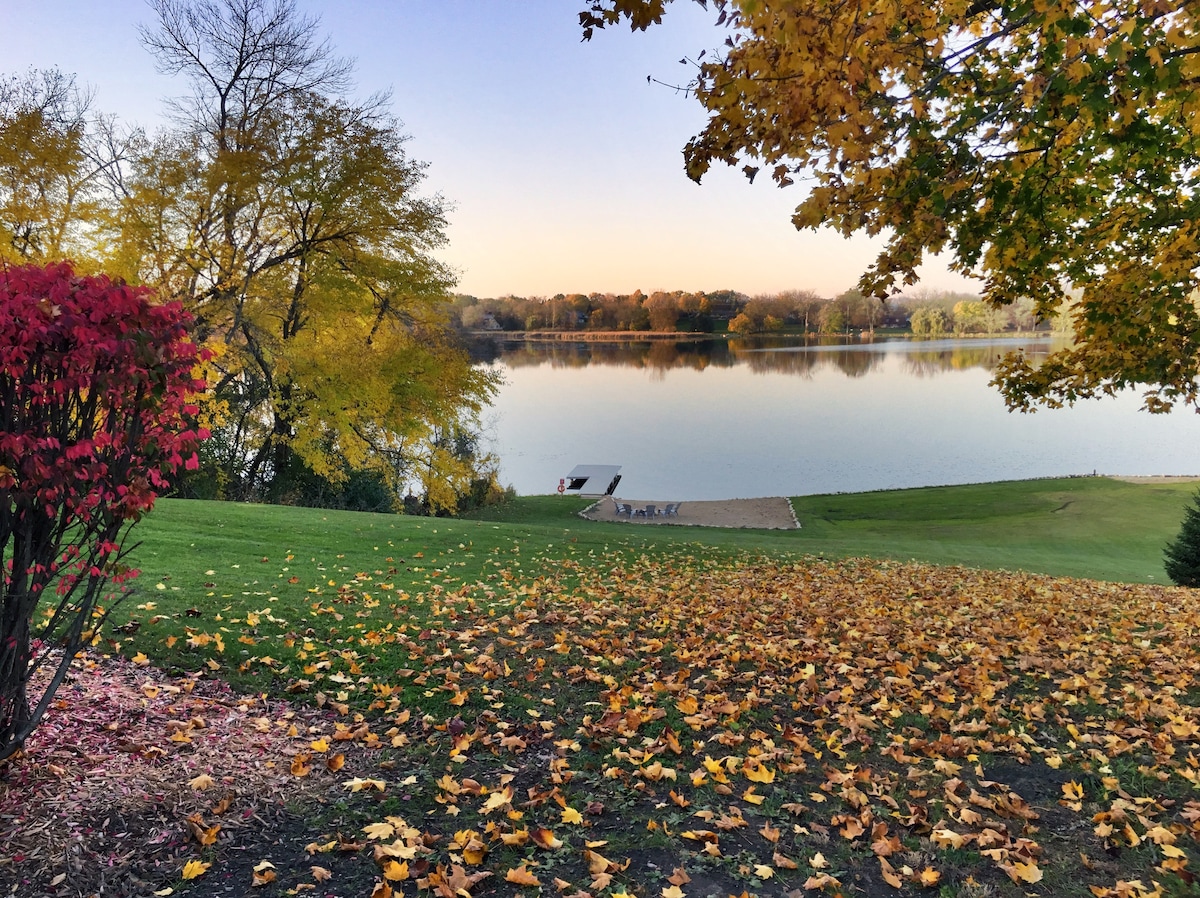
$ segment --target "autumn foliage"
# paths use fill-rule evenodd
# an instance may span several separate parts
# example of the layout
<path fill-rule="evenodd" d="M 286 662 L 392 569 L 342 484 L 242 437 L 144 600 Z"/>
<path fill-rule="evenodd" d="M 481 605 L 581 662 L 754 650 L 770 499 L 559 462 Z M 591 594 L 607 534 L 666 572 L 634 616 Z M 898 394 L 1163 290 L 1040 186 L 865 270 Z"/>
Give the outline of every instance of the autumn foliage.
<path fill-rule="evenodd" d="M 1075 340 L 1036 368 L 1018 353 L 1001 363 L 996 381 L 1010 407 L 1025 410 L 1099 396 L 1142 383 L 1146 409 L 1163 412 L 1176 403 L 1197 406 L 1200 356 L 1196 349 L 1197 123 L 1196 83 L 1200 73 L 1200 21 L 1196 4 L 1148 0 L 1138 3 L 968 2 L 853 2 L 712 0 L 725 48 L 696 54 L 688 91 L 708 113 L 707 124 L 684 148 L 686 173 L 698 181 L 715 165 L 731 165 L 784 186 L 804 185 L 791 221 L 799 228 L 831 227 L 844 234 L 885 235 L 886 244 L 859 282 L 864 294 L 882 296 L 917 281 L 919 267 L 929 256 L 943 253 L 952 269 L 983 281 L 985 299 L 997 307 L 1033 298 L 1039 317 L 1068 316 Z M 638 30 L 660 21 L 669 0 L 589 0 L 580 15 L 584 35 L 623 22 Z"/>
<path fill-rule="evenodd" d="M 178 469 L 196 464 L 195 447 L 208 434 L 193 426 L 192 394 L 204 386 L 192 376 L 202 353 L 187 338 L 188 317 L 178 304 L 156 305 L 147 289 L 112 282 L 104 276 L 76 277 L 69 263 L 0 269 L 0 616 L 0 759 L 16 751 L 43 715 L 75 652 L 88 640 L 103 612 L 100 603 L 108 589 L 136 573 L 121 565 L 123 534 L 147 511 Z M 41 693 L 31 708 L 28 682 L 43 667 L 53 671 L 39 680 Z"/>

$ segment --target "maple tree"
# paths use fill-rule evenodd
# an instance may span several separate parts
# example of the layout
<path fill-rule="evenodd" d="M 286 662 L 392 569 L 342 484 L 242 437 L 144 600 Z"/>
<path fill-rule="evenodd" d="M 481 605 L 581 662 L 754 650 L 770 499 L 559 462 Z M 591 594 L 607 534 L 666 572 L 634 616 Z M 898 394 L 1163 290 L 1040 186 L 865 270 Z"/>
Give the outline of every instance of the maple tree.
<path fill-rule="evenodd" d="M 196 465 L 195 447 L 206 434 L 194 426 L 193 394 L 204 386 L 192 374 L 202 355 L 187 336 L 188 317 L 178 304 L 156 305 L 148 289 L 130 287 L 101 276 L 76 277 L 68 263 L 0 269 L 0 760 L 16 752 L 44 714 L 73 657 L 100 624 L 105 589 L 124 583 L 134 572 L 123 565 L 124 536 L 183 467 Z M 31 679 L 43 668 L 50 671 L 32 708 L 27 690 Z"/>
<path fill-rule="evenodd" d="M 1011 408 L 1030 410 L 1145 385 L 1144 407 L 1161 412 L 1178 402 L 1196 406 L 1200 351 L 1194 336 L 1200 323 L 1195 300 L 1200 221 L 1200 13 L 1194 3 L 1148 2 L 1049 3 L 1036 0 L 823 3 L 816 0 L 779 4 L 734 0 L 712 0 L 727 36 L 723 50 L 698 55 L 690 91 L 708 112 L 708 124 L 685 147 L 686 172 L 698 181 L 715 162 L 742 166 L 751 179 L 762 170 L 781 187 L 803 181 L 809 189 L 793 213 L 794 225 L 883 236 L 886 244 L 859 283 L 864 292 L 879 296 L 916 281 L 916 268 L 929 254 L 947 252 L 952 269 L 984 279 L 987 300 L 1001 306 L 1031 298 L 1039 316 L 1070 315 L 1075 341 L 1035 368 L 1018 354 L 1004 361 L 995 380 Z M 661 20 L 668 0 L 591 0 L 580 14 L 585 36 L 624 21 L 639 30 Z"/>

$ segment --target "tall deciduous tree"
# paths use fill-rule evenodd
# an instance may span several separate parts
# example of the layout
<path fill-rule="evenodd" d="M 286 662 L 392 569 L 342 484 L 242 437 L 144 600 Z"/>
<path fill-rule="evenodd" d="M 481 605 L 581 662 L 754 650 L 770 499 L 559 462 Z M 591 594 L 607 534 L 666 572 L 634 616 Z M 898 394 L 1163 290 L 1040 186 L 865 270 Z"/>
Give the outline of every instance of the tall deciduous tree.
<path fill-rule="evenodd" d="M 59 260 L 69 253 L 77 254 L 85 247 L 80 238 L 86 216 L 95 211 L 92 205 L 108 161 L 100 157 L 101 144 L 88 132 L 90 95 L 77 87 L 74 78 L 54 70 L 32 70 L 22 75 L 12 75 L 0 80 L 0 259 L 15 261 Z"/>
<path fill-rule="evenodd" d="M 300 466 L 336 482 L 350 469 L 372 469 L 397 484 L 418 471 L 423 478 L 440 432 L 464 427 L 490 393 L 490 380 L 448 343 L 441 311 L 455 278 L 433 255 L 444 242 L 445 211 L 442 199 L 418 194 L 424 166 L 407 157 L 399 124 L 384 111 L 385 96 L 357 104 L 340 99 L 351 69 L 319 38 L 316 21 L 301 15 L 290 0 L 152 0 L 158 22 L 142 35 L 164 71 L 187 78 L 191 92 L 172 104 L 177 127 L 146 146 L 129 182 L 116 242 L 118 259 L 138 277 L 167 285 L 195 315 L 199 335 L 217 348 L 213 453 L 230 495 L 286 498 L 288 472 Z"/>
<path fill-rule="evenodd" d="M 860 281 L 864 292 L 881 296 L 916 279 L 916 267 L 931 253 L 947 252 L 954 269 L 984 278 L 986 299 L 997 305 L 1030 298 L 1043 318 L 1066 308 L 1070 290 L 1082 297 L 1071 308 L 1075 343 L 1034 368 L 1017 356 L 1001 367 L 996 381 L 1011 407 L 1025 409 L 1146 385 L 1145 407 L 1158 412 L 1180 401 L 1196 407 L 1200 324 L 1196 301 L 1200 219 L 1200 6 L 1166 0 L 1099 0 L 1089 3 L 1030 0 L 796 0 L 788 3 L 712 0 L 728 38 L 723 51 L 700 58 L 692 92 L 709 113 L 708 125 L 685 148 L 686 171 L 698 181 L 714 162 L 742 166 L 751 178 L 762 169 L 781 186 L 801 180 L 810 186 L 792 218 L 798 228 L 828 225 L 848 235 L 857 231 L 886 236 L 886 246 Z M 667 0 L 591 0 L 580 16 L 585 33 L 626 20 L 637 30 L 660 20 Z"/>

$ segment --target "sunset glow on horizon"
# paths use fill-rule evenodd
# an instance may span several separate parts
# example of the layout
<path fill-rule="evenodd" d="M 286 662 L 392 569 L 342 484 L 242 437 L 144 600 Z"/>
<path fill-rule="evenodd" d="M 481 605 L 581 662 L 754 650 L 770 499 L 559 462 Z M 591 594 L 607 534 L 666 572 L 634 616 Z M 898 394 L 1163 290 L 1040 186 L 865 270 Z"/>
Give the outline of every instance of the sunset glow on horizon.
<path fill-rule="evenodd" d="M 802 184 L 782 191 L 764 177 L 751 185 L 735 170 L 714 170 L 697 186 L 683 174 L 682 147 L 705 123 L 695 99 L 648 80 L 687 83 L 691 66 L 679 62 L 723 41 L 724 32 L 713 27 L 714 14 L 689 3 L 672 4 L 662 25 L 641 34 L 614 28 L 582 43 L 577 16 L 583 0 L 494 0 L 401 0 L 335 4 L 326 0 L 298 0 L 297 7 L 316 17 L 337 53 L 356 60 L 357 99 L 391 89 L 391 109 L 404 124 L 410 155 L 428 163 L 425 191 L 443 195 L 452 206 L 447 245 L 436 253 L 459 273 L 457 291 L 482 297 L 571 293 L 733 289 L 750 295 L 805 288 L 829 297 L 853 287 L 882 244 L 877 240 L 793 229 L 789 215 L 804 196 Z M 186 93 L 187 84 L 159 73 L 138 38 L 137 24 L 152 25 L 152 12 L 142 0 L 45 0 L 37 5 L 0 0 L 0 22 L 7 36 L 5 74 L 55 66 L 94 91 L 93 110 L 153 130 L 165 123 L 165 98 Z M 915 289 L 978 292 L 978 283 L 955 274 L 933 259 Z"/>

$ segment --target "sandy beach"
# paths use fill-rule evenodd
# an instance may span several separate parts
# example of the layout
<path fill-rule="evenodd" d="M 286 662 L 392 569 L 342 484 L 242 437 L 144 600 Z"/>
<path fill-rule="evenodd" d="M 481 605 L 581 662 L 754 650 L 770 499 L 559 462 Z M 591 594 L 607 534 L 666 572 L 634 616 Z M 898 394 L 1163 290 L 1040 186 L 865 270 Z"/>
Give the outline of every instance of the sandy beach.
<path fill-rule="evenodd" d="M 796 529 L 800 527 L 789 500 L 781 497 L 685 502 L 681 503 L 676 516 L 656 515 L 652 517 L 617 515 L 615 501 L 627 504 L 636 509 L 644 509 L 649 503 L 662 510 L 669 501 L 648 499 L 631 499 L 604 497 L 580 513 L 582 517 L 596 521 L 627 523 L 633 526 L 671 525 L 766 529 Z"/>
<path fill-rule="evenodd" d="M 779 497 L 683 502 L 676 516 L 664 516 L 658 513 L 654 517 L 617 515 L 615 501 L 627 504 L 636 509 L 643 509 L 651 503 L 660 511 L 672 500 L 632 499 L 603 497 L 580 513 L 581 517 L 595 521 L 627 523 L 636 526 L 668 525 L 768 529 L 798 529 L 801 525 L 788 498 Z M 1109 475 L 1110 479 L 1143 484 L 1200 481 L 1200 475 L 1173 475 L 1129 476 Z"/>

